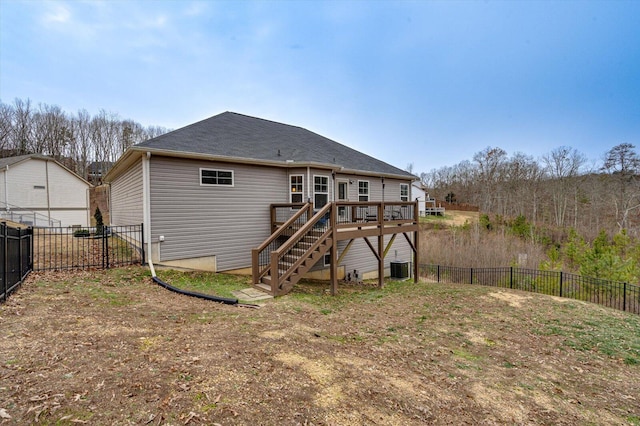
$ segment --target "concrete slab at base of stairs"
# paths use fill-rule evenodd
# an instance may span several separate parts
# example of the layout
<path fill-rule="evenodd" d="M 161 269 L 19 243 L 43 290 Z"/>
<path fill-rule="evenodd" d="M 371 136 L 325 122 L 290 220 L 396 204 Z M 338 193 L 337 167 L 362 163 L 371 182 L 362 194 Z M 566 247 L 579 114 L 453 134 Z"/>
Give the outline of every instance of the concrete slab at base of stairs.
<path fill-rule="evenodd" d="M 241 290 L 233 291 L 232 294 L 240 300 L 248 302 L 252 302 L 274 298 L 272 296 L 254 288 L 247 288 Z"/>

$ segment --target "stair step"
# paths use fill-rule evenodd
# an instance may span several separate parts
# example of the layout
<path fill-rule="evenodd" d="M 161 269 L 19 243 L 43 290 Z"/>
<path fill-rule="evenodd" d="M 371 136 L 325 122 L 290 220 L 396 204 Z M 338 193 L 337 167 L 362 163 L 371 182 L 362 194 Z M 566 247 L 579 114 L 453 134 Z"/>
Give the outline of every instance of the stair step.
<path fill-rule="evenodd" d="M 268 285 L 263 283 L 259 283 L 255 285 L 256 288 L 267 293 L 271 294 L 271 287 Z"/>

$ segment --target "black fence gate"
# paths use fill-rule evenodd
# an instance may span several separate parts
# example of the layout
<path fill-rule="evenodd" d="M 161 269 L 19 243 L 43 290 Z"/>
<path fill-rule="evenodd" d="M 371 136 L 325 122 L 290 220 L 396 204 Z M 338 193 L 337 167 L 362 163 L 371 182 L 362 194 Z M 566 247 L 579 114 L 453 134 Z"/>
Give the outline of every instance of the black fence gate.
<path fill-rule="evenodd" d="M 107 269 L 113 267 L 145 263 L 145 257 L 143 233 L 143 224 L 127 226 L 111 226 L 80 228 L 59 227 L 33 228 L 33 248 L 34 256 L 33 267 L 34 271 L 81 269 Z"/>
<path fill-rule="evenodd" d="M 12 228 L 3 221 L 0 225 L 0 300 L 6 301 L 7 297 L 14 291 L 32 269 L 33 263 L 32 251 L 33 231 L 31 228 L 26 229 Z"/>

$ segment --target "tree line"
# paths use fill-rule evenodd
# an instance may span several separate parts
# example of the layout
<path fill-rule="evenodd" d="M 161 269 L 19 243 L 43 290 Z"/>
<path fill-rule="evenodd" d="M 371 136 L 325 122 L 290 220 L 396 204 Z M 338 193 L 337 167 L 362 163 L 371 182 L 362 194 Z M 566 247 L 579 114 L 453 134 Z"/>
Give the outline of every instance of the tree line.
<path fill-rule="evenodd" d="M 500 147 L 489 147 L 473 155 L 472 159 L 463 161 L 453 166 L 442 167 L 420 175 L 431 196 L 444 201 L 475 204 L 481 207 L 479 211 L 507 218 L 522 217 L 536 226 L 547 225 L 564 229 L 574 228 L 582 235 L 595 238 L 602 229 L 611 235 L 624 230 L 635 237 L 640 236 L 640 159 L 634 145 L 623 142 L 607 151 L 601 164 L 589 164 L 585 155 L 574 148 L 563 146 L 557 148 L 537 159 L 522 153 L 516 153 L 510 156 Z"/>
<path fill-rule="evenodd" d="M 41 154 L 50 156 L 81 176 L 87 178 L 90 165 L 95 162 L 100 165 L 100 171 L 105 174 L 110 165 L 114 163 L 128 147 L 168 132 L 170 129 L 159 126 L 144 126 L 130 119 L 122 119 L 118 114 L 101 109 L 97 114 L 93 115 L 83 108 L 76 113 L 65 112 L 59 106 L 40 103 L 35 105 L 28 99 L 24 100 L 17 98 L 10 104 L 0 101 L 0 157 L 6 157 L 29 154 Z"/>

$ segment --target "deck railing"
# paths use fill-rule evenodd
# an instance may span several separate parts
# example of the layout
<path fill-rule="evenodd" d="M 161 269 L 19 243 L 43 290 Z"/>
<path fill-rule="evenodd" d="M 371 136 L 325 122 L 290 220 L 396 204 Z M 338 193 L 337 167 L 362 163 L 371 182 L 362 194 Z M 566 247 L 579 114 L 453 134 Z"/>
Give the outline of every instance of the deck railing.
<path fill-rule="evenodd" d="M 298 230 L 278 248 L 271 253 L 270 273 L 271 277 L 271 289 L 274 294 L 278 295 L 282 289 L 280 288 L 282 283 L 289 278 L 300 265 L 308 256 L 312 252 L 331 234 L 331 213 L 333 205 L 329 203 L 310 217 L 302 227 Z M 298 243 L 309 238 L 310 247 L 306 248 L 304 255 L 293 252 L 298 248 Z"/>
<path fill-rule="evenodd" d="M 254 283 L 258 283 L 262 277 L 268 273 L 271 263 L 271 253 L 276 250 L 290 237 L 307 222 L 313 213 L 311 203 L 305 204 L 275 204 L 271 206 L 271 222 L 272 234 L 259 247 L 252 250 L 252 274 Z"/>

